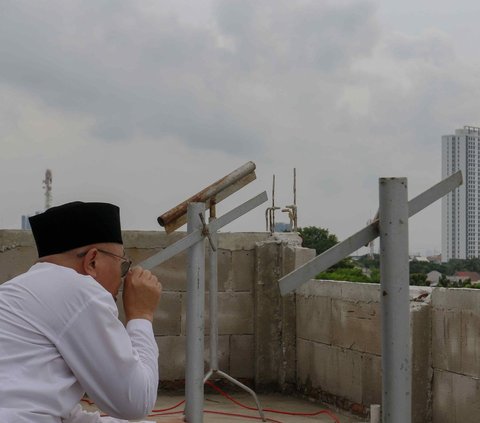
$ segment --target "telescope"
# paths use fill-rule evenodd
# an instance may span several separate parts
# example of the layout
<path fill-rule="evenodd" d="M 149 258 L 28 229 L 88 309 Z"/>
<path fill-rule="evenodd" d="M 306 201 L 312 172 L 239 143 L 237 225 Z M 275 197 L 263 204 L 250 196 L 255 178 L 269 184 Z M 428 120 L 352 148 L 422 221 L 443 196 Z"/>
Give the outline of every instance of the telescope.
<path fill-rule="evenodd" d="M 254 163 L 250 161 L 189 198 L 178 205 L 174 207 L 157 218 L 158 223 L 163 227 L 168 234 L 182 226 L 187 222 L 187 212 L 188 204 L 193 203 L 205 203 L 205 208 L 210 209 L 210 218 L 215 217 L 215 205 L 221 201 L 242 188 L 252 181 L 256 179 L 255 169 L 256 167 Z"/>

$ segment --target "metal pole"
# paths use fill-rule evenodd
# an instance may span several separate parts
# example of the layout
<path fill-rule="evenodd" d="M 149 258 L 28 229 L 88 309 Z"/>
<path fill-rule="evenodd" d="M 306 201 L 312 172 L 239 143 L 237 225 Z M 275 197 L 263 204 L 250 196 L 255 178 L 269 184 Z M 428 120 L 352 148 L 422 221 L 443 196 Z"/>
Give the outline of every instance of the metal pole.
<path fill-rule="evenodd" d="M 383 390 L 382 397 L 383 423 L 411 423 L 411 356 L 410 333 L 409 294 L 408 229 L 408 221 L 407 178 L 379 178 L 380 217 L 379 225 L 380 233 L 381 308 L 382 326 L 382 374 Z"/>
<path fill-rule="evenodd" d="M 226 373 L 219 370 L 218 355 L 218 264 L 218 232 L 210 232 L 210 236 L 211 242 L 209 250 L 210 266 L 209 294 L 210 342 L 210 369 L 204 377 L 203 383 L 207 382 L 212 376 L 220 376 L 235 384 L 252 395 L 255 402 L 262 421 L 266 421 L 265 415 L 255 392 L 251 389 Z M 215 208 L 210 207 L 210 224 L 215 223 Z"/>
<path fill-rule="evenodd" d="M 198 242 L 189 248 L 188 253 L 187 282 L 187 303 L 186 326 L 186 405 L 185 410 L 186 420 L 190 423 L 203 423 L 203 409 L 204 395 L 203 384 L 204 362 L 204 323 L 205 289 L 205 252 L 203 238 L 202 241 Z M 205 203 L 189 203 L 187 214 L 187 232 L 190 233 L 198 229 L 202 230 L 202 224 L 199 214 L 203 215 L 205 211 Z"/>
<path fill-rule="evenodd" d="M 210 233 L 211 239 L 214 246 L 215 250 L 210 246 L 209 253 L 210 251 L 210 270 L 209 293 L 209 301 L 210 337 L 210 371 L 214 372 L 219 369 L 218 364 L 218 272 L 217 268 L 218 257 L 217 253 L 218 245 L 217 233 Z"/>

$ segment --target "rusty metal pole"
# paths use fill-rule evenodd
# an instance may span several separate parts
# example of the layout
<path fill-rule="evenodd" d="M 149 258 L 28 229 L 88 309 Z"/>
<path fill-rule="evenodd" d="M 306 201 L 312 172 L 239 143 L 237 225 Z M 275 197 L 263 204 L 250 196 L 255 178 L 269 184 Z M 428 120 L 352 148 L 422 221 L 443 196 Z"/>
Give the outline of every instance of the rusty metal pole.
<path fill-rule="evenodd" d="M 380 178 L 379 185 L 380 208 L 379 213 L 380 249 L 381 293 L 382 359 L 382 416 L 383 423 L 411 423 L 411 353 L 410 330 L 409 294 L 408 219 L 409 215 L 407 178 Z"/>

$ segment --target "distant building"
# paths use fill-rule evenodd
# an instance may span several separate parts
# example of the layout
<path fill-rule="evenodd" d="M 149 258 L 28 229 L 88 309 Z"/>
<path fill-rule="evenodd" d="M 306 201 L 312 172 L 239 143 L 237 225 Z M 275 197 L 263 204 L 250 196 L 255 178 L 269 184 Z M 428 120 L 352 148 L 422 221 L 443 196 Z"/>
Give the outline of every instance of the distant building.
<path fill-rule="evenodd" d="M 430 261 L 427 257 L 421 256 L 412 256 L 409 261 L 420 262 L 429 263 Z"/>
<path fill-rule="evenodd" d="M 455 130 L 455 135 L 442 135 L 442 179 L 461 169 L 463 177 L 463 184 L 442 198 L 442 261 L 446 262 L 452 258 L 461 259 L 466 259 L 480 256 L 480 128 L 465 126 L 464 128 Z"/>
<path fill-rule="evenodd" d="M 448 279 L 455 281 L 465 281 L 468 279 L 473 283 L 475 283 L 480 281 L 480 274 L 476 272 L 462 271 L 458 271 L 451 277 Z"/>
<path fill-rule="evenodd" d="M 427 279 L 426 279 L 430 284 L 430 286 L 437 286 L 442 275 L 441 273 L 435 270 L 431 271 L 427 274 Z"/>
<path fill-rule="evenodd" d="M 21 218 L 21 229 L 24 230 L 31 230 L 29 219 L 28 218 L 32 215 L 22 215 Z M 36 215 L 40 214 L 42 212 L 40 211 L 36 211 L 35 214 Z"/>
<path fill-rule="evenodd" d="M 436 263 L 440 264 L 442 260 L 440 254 L 436 255 L 430 256 L 427 256 L 427 259 L 430 261 L 428 262 Z"/>
<path fill-rule="evenodd" d="M 24 230 L 31 230 L 30 221 L 29 223 L 28 216 L 26 215 L 22 215 L 21 218 L 21 229 Z"/>

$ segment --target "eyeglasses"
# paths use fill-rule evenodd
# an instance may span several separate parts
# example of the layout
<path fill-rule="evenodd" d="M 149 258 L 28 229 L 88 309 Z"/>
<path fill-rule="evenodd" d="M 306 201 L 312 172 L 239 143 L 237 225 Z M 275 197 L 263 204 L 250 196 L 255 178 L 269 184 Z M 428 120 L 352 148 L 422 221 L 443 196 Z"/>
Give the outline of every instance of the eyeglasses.
<path fill-rule="evenodd" d="M 132 261 L 127 258 L 123 256 L 120 256 L 110 252 L 100 249 L 96 250 L 104 254 L 112 256 L 118 258 L 122 260 L 121 267 L 121 278 L 125 277 L 129 270 L 132 264 Z"/>
<path fill-rule="evenodd" d="M 129 271 L 132 264 L 132 261 L 127 258 L 123 256 L 118 255 L 102 249 L 97 248 L 97 251 L 104 254 L 114 257 L 118 258 L 118 259 L 122 260 L 121 267 L 121 278 L 125 277 L 128 272 Z M 77 255 L 78 257 L 82 257 L 86 255 L 88 253 L 86 252 Z"/>

